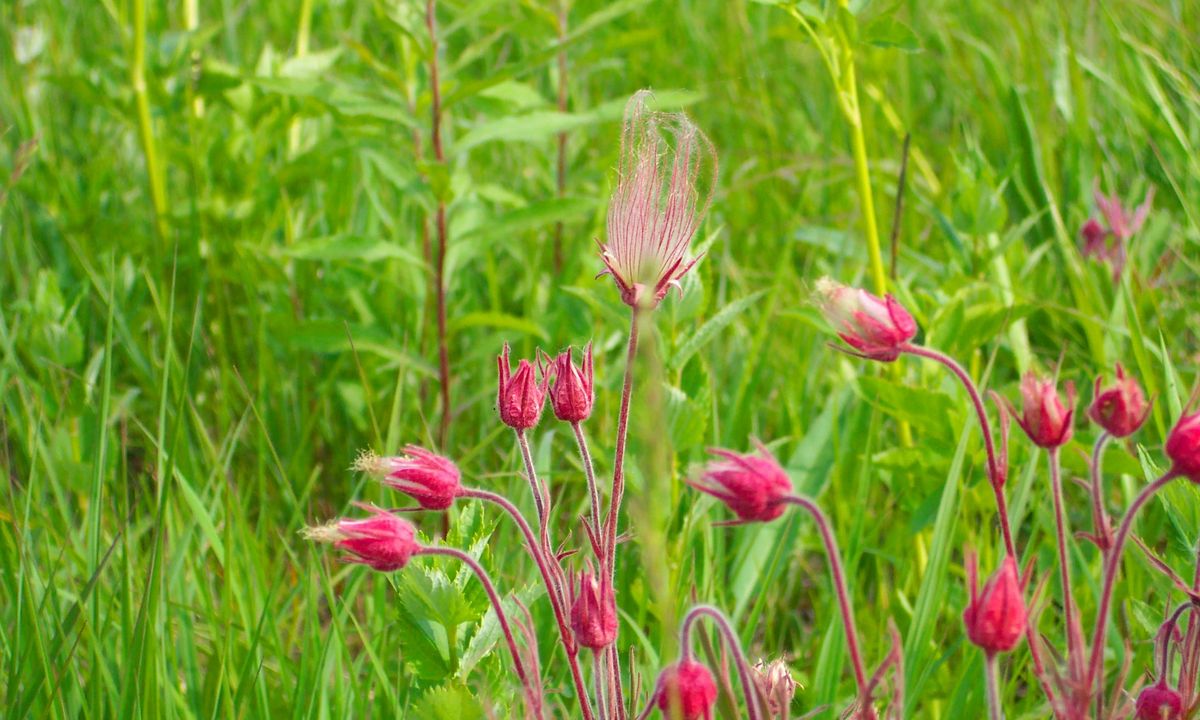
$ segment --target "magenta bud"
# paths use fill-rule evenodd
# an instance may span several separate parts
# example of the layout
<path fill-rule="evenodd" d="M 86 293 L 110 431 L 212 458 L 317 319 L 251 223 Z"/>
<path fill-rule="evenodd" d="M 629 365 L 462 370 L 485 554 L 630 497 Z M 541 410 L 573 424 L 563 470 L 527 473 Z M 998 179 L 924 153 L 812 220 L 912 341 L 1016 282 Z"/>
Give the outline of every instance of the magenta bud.
<path fill-rule="evenodd" d="M 1112 435 L 1119 438 L 1126 437 L 1136 432 L 1148 417 L 1150 406 L 1136 380 L 1126 375 L 1121 365 L 1116 364 L 1116 380 L 1110 388 L 1102 388 L 1102 377 L 1096 378 L 1093 401 L 1088 409 L 1088 417 Z"/>
<path fill-rule="evenodd" d="M 1165 679 L 1161 679 L 1155 684 L 1144 688 L 1137 697 L 1135 707 L 1137 720 L 1178 720 L 1182 719 L 1183 699 L 1179 693 L 1167 685 Z"/>
<path fill-rule="evenodd" d="M 510 372 L 509 348 L 506 342 L 498 359 L 498 395 L 497 404 L 501 420 L 510 427 L 520 430 L 531 429 L 538 424 L 544 404 L 546 389 L 546 379 L 544 375 L 541 384 L 536 379 L 534 366 L 527 360 L 521 359 L 515 372 Z"/>
<path fill-rule="evenodd" d="M 402 569 L 412 556 L 421 549 L 416 537 L 415 529 L 411 523 L 385 510 L 373 506 L 361 505 L 364 509 L 371 513 L 370 517 L 358 519 L 343 518 L 323 526 L 307 528 L 302 532 L 308 539 L 332 544 L 348 553 L 344 558 L 345 562 L 363 564 L 379 571 L 392 571 Z"/>
<path fill-rule="evenodd" d="M 1186 477 L 1195 483 L 1200 484 L 1200 411 L 1189 415 L 1185 413 L 1178 421 L 1168 436 L 1165 446 L 1165 452 L 1172 461 L 1174 471 L 1178 474 Z"/>
<path fill-rule="evenodd" d="M 664 669 L 659 676 L 655 691 L 655 702 L 666 718 L 685 720 L 710 720 L 717 696 L 717 688 L 713 675 L 703 664 L 690 660 L 683 660 Z"/>
<path fill-rule="evenodd" d="M 1023 376 L 1020 386 L 1022 401 L 1021 413 L 1015 413 L 1018 423 L 1030 439 L 1038 446 L 1047 449 L 1060 447 L 1070 440 L 1073 430 L 1072 424 L 1074 412 L 1075 392 L 1073 383 L 1066 383 L 1066 403 L 1065 406 L 1052 379 L 1040 379 L 1031 371 Z"/>
<path fill-rule="evenodd" d="M 710 462 L 699 479 L 687 482 L 694 488 L 721 500 L 737 515 L 739 522 L 767 522 L 778 518 L 786 510 L 786 498 L 793 493 L 793 485 L 788 475 L 765 447 L 756 441 L 757 454 L 741 454 L 722 449 L 710 449 L 711 453 L 722 459 Z"/>
<path fill-rule="evenodd" d="M 1016 560 L 1007 555 L 1000 568 L 988 581 L 980 592 L 977 588 L 977 581 L 974 557 L 968 558 L 967 571 L 970 600 L 963 614 L 963 619 L 970 642 L 989 654 L 1011 651 L 1019 642 L 1026 629 L 1027 615 Z"/>
<path fill-rule="evenodd" d="M 882 298 L 864 290 L 843 285 L 828 278 L 821 278 L 817 284 L 817 299 L 823 314 L 842 339 L 864 357 L 869 359 L 890 362 L 897 359 L 903 346 L 915 336 L 917 328 L 914 318 L 890 294 Z"/>
<path fill-rule="evenodd" d="M 456 465 L 449 459 L 414 445 L 404 447 L 404 455 L 397 457 L 381 457 L 369 452 L 363 452 L 355 462 L 353 469 L 376 476 L 390 487 L 410 496 L 425 510 L 443 510 L 450 507 L 462 491 L 461 474 Z"/>
<path fill-rule="evenodd" d="M 570 612 L 570 621 L 571 627 L 579 644 L 594 651 L 599 651 L 615 642 L 618 629 L 618 618 L 614 594 L 607 576 L 602 580 L 598 580 L 589 570 L 580 574 L 579 583 Z"/>
<path fill-rule="evenodd" d="M 549 388 L 552 409 L 555 415 L 561 422 L 578 423 L 587 420 L 592 411 L 594 400 L 593 371 L 593 358 L 590 342 L 584 353 L 582 367 L 577 367 L 573 362 L 570 348 L 550 361 L 543 374 L 550 373 L 554 376 Z"/>

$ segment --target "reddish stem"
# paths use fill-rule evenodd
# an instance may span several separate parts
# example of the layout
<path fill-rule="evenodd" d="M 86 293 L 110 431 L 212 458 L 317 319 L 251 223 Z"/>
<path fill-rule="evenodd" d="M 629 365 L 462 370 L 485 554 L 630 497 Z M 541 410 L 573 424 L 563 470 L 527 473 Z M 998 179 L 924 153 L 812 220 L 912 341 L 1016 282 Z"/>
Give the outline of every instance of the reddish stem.
<path fill-rule="evenodd" d="M 550 498 L 548 492 L 539 479 L 537 474 L 528 440 L 524 430 L 517 428 L 515 431 L 529 483 L 534 497 L 536 513 L 538 517 L 540 545 L 543 552 L 553 554 L 549 544 L 548 529 L 550 506 Z"/>
<path fill-rule="evenodd" d="M 439 446 L 446 448 L 451 417 L 450 372 L 447 333 L 447 322 L 445 270 L 448 236 L 446 204 L 442 198 L 438 196 L 436 212 L 437 247 L 435 273 L 439 366 L 439 376 L 441 387 L 442 412 L 439 435 Z M 431 138 L 435 157 L 438 163 L 444 164 L 445 156 L 442 138 L 442 116 L 438 60 L 438 40 L 436 26 L 435 0 L 426 0 L 426 23 L 430 39 L 430 54 L 429 59 L 431 91 Z"/>
<path fill-rule="evenodd" d="M 707 617 L 713 620 L 723 637 L 727 648 L 732 652 L 742 686 L 747 710 L 747 720 L 760 720 L 760 711 L 755 690 L 756 686 L 750 672 L 750 668 L 742 649 L 740 641 L 724 614 L 713 606 L 699 605 L 690 609 L 683 621 L 681 629 L 681 655 L 683 661 L 689 661 L 691 657 L 691 634 L 693 625 L 702 617 Z"/>
<path fill-rule="evenodd" d="M 606 548 L 608 570 L 613 578 L 615 588 L 615 553 L 617 530 L 617 522 L 624 494 L 624 463 L 628 431 L 628 424 L 633 387 L 634 371 L 639 331 L 639 312 L 635 307 L 631 312 L 631 323 L 629 332 L 621 404 L 618 419 L 618 426 L 614 457 L 613 479 L 611 497 L 606 529 L 608 537 Z"/>
<path fill-rule="evenodd" d="M 589 493 L 592 527 L 597 534 L 601 532 L 600 516 L 601 512 L 601 502 L 596 480 L 593 463 L 581 423 L 573 422 L 572 427 L 579 451 L 586 478 Z M 603 548 L 596 549 L 603 553 Z M 596 558 L 603 562 L 603 557 Z"/>
<path fill-rule="evenodd" d="M 1126 512 L 1119 527 L 1110 552 L 1105 559 L 1103 587 L 1091 647 L 1091 657 L 1083 688 L 1085 697 L 1089 696 L 1095 683 L 1099 680 L 1102 684 L 1102 671 L 1106 634 L 1113 592 L 1120 559 L 1134 520 L 1138 512 L 1151 498 L 1159 490 L 1177 477 L 1176 471 L 1172 469 L 1145 487 L 1137 496 Z M 1103 689 L 1096 694 L 1097 717 L 1103 716 Z"/>
<path fill-rule="evenodd" d="M 1077 630 L 1072 588 L 1070 578 L 1067 540 L 1069 536 L 1064 508 L 1059 452 L 1057 447 L 1048 450 L 1051 476 L 1060 572 L 1064 608 L 1063 612 L 1068 644 L 1068 664 L 1073 678 L 1077 679 L 1082 673 L 1082 658 L 1081 639 Z"/>
<path fill-rule="evenodd" d="M 987 694 L 988 715 L 990 720 L 1004 720 L 1004 714 L 999 695 L 998 671 L 996 654 L 988 652 L 985 656 L 985 679 Z"/>
<path fill-rule="evenodd" d="M 866 689 L 867 677 L 859 643 L 850 594 L 847 587 L 837 542 L 827 518 L 821 509 L 811 499 L 801 496 L 787 496 L 784 501 L 800 506 L 808 512 L 816 523 L 822 538 L 837 598 L 849 653 L 854 671 L 858 692 L 861 697 Z"/>
<path fill-rule="evenodd" d="M 424 555 L 437 555 L 453 557 L 467 565 L 481 582 L 496 614 L 500 626 L 510 650 L 515 668 L 535 717 L 541 718 L 543 714 L 536 689 L 528 675 L 507 616 L 502 606 L 501 600 L 489 576 L 474 558 L 459 549 L 450 547 L 423 547 L 415 554 Z"/>
<path fill-rule="evenodd" d="M 1096 440 L 1093 450 L 1090 471 L 1090 492 L 1092 505 L 1093 525 L 1098 545 L 1101 551 L 1102 556 L 1107 555 L 1112 539 L 1111 524 L 1104 504 L 1103 489 L 1102 464 L 1104 448 L 1111 436 L 1107 431 L 1103 431 Z"/>

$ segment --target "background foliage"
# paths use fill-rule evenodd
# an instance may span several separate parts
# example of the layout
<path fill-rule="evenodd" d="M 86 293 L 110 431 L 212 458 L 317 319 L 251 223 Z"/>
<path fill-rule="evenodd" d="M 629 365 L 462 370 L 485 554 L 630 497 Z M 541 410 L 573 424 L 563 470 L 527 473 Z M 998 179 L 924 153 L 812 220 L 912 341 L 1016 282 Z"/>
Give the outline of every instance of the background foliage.
<path fill-rule="evenodd" d="M 801 487 L 828 507 L 848 558 L 869 659 L 886 653 L 885 617 L 894 617 L 905 639 L 908 709 L 917 718 L 981 717 L 979 655 L 961 640 L 962 546 L 978 547 L 988 568 L 999 558 L 980 445 L 959 389 L 938 369 L 907 361 L 892 375 L 834 353 L 806 295 L 820 274 L 865 283 L 866 263 L 846 127 L 815 46 L 787 11 L 747 0 L 574 1 L 561 40 L 553 0 L 440 2 L 448 162 L 430 161 L 428 51 L 421 5 L 410 0 L 170 3 L 13 1 L 0 5 L 0 177 L 11 177 L 0 205 L 0 459 L 7 478 L 0 507 L 0 714 L 9 717 L 341 717 L 399 713 L 416 718 L 476 717 L 514 692 L 477 584 L 436 561 L 388 578 L 336 565 L 296 533 L 361 498 L 397 502 L 347 469 L 357 448 L 432 442 L 437 423 L 435 358 L 422 233 L 437 197 L 450 201 L 449 291 L 454 412 L 449 448 L 473 481 L 527 501 L 512 442 L 494 417 L 494 356 L 506 339 L 518 355 L 595 342 L 600 400 L 589 428 L 603 475 L 609 468 L 625 319 L 595 256 L 625 98 L 652 86 L 662 107 L 684 107 L 715 142 L 722 164 L 718 194 L 700 240 L 709 254 L 656 317 L 657 335 L 643 356 L 629 504 L 634 536 L 621 569 L 622 635 L 648 680 L 671 655 L 676 616 L 694 597 L 728 609 L 753 657 L 789 656 L 800 684 L 795 711 L 845 704 L 852 692 L 815 529 L 797 516 L 766 527 L 712 528 L 725 514 L 681 485 L 709 444 L 745 448 L 751 434 L 771 442 Z M 1132 444 L 1109 450 L 1113 501 L 1123 506 L 1160 456 L 1156 446 L 1197 378 L 1200 94 L 1196 37 L 1200 6 L 1190 0 L 993 4 L 875 0 L 850 4 L 867 147 L 883 233 L 891 225 L 904 134 L 912 141 L 895 268 L 897 291 L 924 327 L 924 340 L 951 352 L 1009 397 L 1021 369 L 1054 365 L 1083 388 L 1120 360 L 1158 397 L 1154 419 Z M 1081 259 L 1075 231 L 1089 214 L 1094 182 L 1134 199 L 1156 186 L 1155 212 L 1133 245 L 1129 278 L 1114 286 L 1106 267 Z M 531 601 L 547 650 L 554 630 L 509 526 L 466 506 L 451 517 L 451 539 L 480 553 L 503 587 Z M 1027 555 L 1052 568 L 1052 520 L 1044 462 L 1017 441 L 1011 491 Z M 1200 522 L 1194 489 L 1173 486 L 1140 522 L 1141 533 L 1182 574 L 1189 574 Z M 1122 589 L 1135 680 L 1150 668 L 1149 642 L 1170 594 L 1158 575 L 1131 553 Z M 583 480 L 563 427 L 545 421 L 536 438 L 537 461 L 558 491 L 564 533 L 584 506 Z M 1006 673 L 1006 701 L 1016 715 L 1045 716 L 1020 652 Z M 1099 562 L 1089 547 L 1075 553 L 1087 617 L 1098 592 Z M 568 134 L 566 194 L 555 190 L 555 132 Z M 1070 473 L 1083 473 L 1090 428 L 1063 453 Z M 556 110 L 559 51 L 568 57 L 568 112 Z M 1047 583 L 1043 630 L 1058 638 L 1055 582 Z M 562 664 L 544 652 L 551 689 L 569 692 Z M 1068 489 L 1075 528 L 1089 517 L 1082 490 Z M 555 268 L 555 223 L 563 223 L 562 268 Z M 915 445 L 899 443 L 899 420 L 910 426 Z"/>

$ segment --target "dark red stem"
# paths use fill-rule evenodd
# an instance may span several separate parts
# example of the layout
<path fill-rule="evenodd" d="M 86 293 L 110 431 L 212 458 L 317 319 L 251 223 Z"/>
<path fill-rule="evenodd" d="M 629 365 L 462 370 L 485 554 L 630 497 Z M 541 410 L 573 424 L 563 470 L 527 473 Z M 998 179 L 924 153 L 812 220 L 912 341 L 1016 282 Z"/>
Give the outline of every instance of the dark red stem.
<path fill-rule="evenodd" d="M 742 649 L 740 641 L 724 614 L 715 607 L 701 605 L 692 608 L 685 617 L 681 627 L 681 656 L 684 661 L 691 660 L 691 634 L 693 625 L 702 617 L 707 617 L 714 621 L 723 637 L 728 650 L 732 652 L 742 686 L 747 710 L 747 720 L 757 720 L 761 717 L 756 690 L 756 685 L 750 673 L 750 668 Z"/>
<path fill-rule="evenodd" d="M 1103 489 L 1102 466 L 1104 448 L 1111 436 L 1108 432 L 1104 430 L 1099 436 L 1094 445 L 1090 470 L 1090 492 L 1092 505 L 1093 525 L 1097 543 L 1102 555 L 1107 555 L 1112 539 L 1111 524 L 1104 504 Z"/>
<path fill-rule="evenodd" d="M 1048 451 L 1050 468 L 1059 560 L 1063 602 L 1063 613 L 1068 645 L 1068 663 L 1073 678 L 1078 678 L 1082 670 L 1082 656 L 1081 639 L 1078 632 L 1069 568 L 1069 558 L 1067 541 L 1070 536 L 1065 515 L 1059 453 L 1057 447 Z"/>

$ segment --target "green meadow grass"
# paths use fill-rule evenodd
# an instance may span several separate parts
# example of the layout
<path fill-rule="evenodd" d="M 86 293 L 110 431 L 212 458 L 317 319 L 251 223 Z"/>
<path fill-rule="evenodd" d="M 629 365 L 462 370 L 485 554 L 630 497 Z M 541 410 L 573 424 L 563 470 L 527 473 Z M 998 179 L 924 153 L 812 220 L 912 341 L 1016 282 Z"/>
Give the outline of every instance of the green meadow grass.
<path fill-rule="evenodd" d="M 635 90 L 651 86 L 661 106 L 685 109 L 714 142 L 721 161 L 718 194 L 698 240 L 708 254 L 659 312 L 639 363 L 624 557 L 618 578 L 624 647 L 632 647 L 644 694 L 675 651 L 678 617 L 695 600 L 729 611 L 752 658 L 789 657 L 800 686 L 793 709 L 831 719 L 854 695 L 818 535 L 798 514 L 768 526 L 713 528 L 729 514 L 681 484 L 713 445 L 743 449 L 761 437 L 830 513 L 845 554 L 869 663 L 889 651 L 888 617 L 904 636 L 906 718 L 982 717 L 982 660 L 961 633 L 964 546 L 976 547 L 989 571 L 1001 555 L 979 437 L 961 391 L 939 368 L 906 359 L 891 373 L 836 353 L 808 297 L 818 276 L 870 284 L 850 133 L 820 53 L 786 10 L 747 0 L 574 1 L 560 42 L 554 0 L 440 2 L 447 163 L 432 162 L 423 4 L 408 0 L 10 2 L 0 4 L 0 426 L 0 464 L 6 473 L 0 516 L 0 717 L 480 717 L 481 702 L 505 708 L 516 692 L 478 586 L 452 565 L 425 559 L 390 577 L 339 564 L 298 535 L 303 526 L 348 512 L 354 498 L 393 506 L 404 502 L 348 469 L 358 449 L 434 443 L 439 421 L 436 350 L 422 235 L 438 196 L 450 199 L 449 302 L 453 419 L 447 448 L 471 482 L 509 494 L 531 511 L 514 443 L 493 412 L 495 356 L 507 340 L 518 357 L 593 341 L 597 354 L 597 411 L 587 427 L 602 478 L 610 469 L 627 318 L 595 255 L 617 154 L 620 109 Z M 925 342 L 955 355 L 991 388 L 1013 398 L 1023 369 L 1054 369 L 1083 389 L 1119 360 L 1157 397 L 1153 418 L 1131 444 L 1114 444 L 1106 456 L 1111 507 L 1120 510 L 1163 460 L 1159 445 L 1197 380 L 1200 270 L 1200 3 L 1182 1 L 983 3 L 858 1 L 854 56 L 873 199 L 895 292 L 918 317 Z M 548 610 L 510 524 L 465 504 L 451 511 L 449 541 L 478 550 L 500 586 L 531 603 L 551 698 L 570 709 L 570 687 Z M 1020 546 L 1043 580 L 1041 631 L 1061 639 L 1046 457 L 1015 436 L 1010 494 Z M 1166 606 L 1182 600 L 1134 549 L 1122 573 L 1109 668 L 1130 654 L 1130 689 L 1151 670 L 1150 641 Z M 1080 255 L 1077 229 L 1091 212 L 1093 182 L 1135 201 L 1153 185 L 1156 205 L 1122 283 Z M 1190 578 L 1200 527 L 1196 490 L 1179 483 L 1150 505 L 1138 532 L 1179 574 Z M 534 436 L 535 459 L 556 490 L 559 533 L 577 532 L 586 492 L 570 434 L 547 417 Z M 1046 717 L 1023 647 L 1003 664 L 1003 695 L 1011 717 Z M 1101 575 L 1097 553 L 1082 544 L 1072 555 L 1081 607 L 1090 627 Z M 1082 477 L 1094 430 L 1081 424 L 1063 456 L 1069 477 Z M 912 136 L 893 264 L 889 245 L 905 134 Z M 1068 482 L 1070 524 L 1086 529 L 1090 517 L 1083 490 Z M 555 132 L 568 134 L 565 194 L 557 194 Z M 556 112 L 559 51 L 567 55 L 568 114 Z M 562 267 L 555 266 L 555 224 L 562 223 Z"/>

